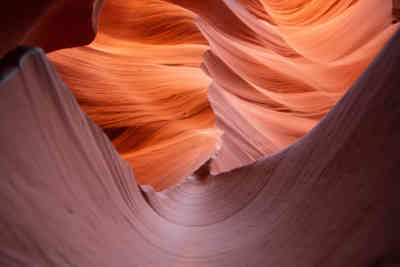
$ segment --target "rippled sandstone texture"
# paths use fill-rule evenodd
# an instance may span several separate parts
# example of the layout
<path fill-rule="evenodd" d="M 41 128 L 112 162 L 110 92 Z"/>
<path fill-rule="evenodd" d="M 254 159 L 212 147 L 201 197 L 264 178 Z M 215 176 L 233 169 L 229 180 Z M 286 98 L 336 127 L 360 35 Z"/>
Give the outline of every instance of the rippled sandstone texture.
<path fill-rule="evenodd" d="M 112 1 L 107 3 L 102 14 L 98 36 L 90 46 L 57 51 L 48 55 L 79 102 L 70 94 L 41 50 L 20 48 L 1 61 L 0 80 L 0 141 L 1 202 L 0 265 L 9 266 L 369 266 L 395 266 L 399 261 L 398 205 L 399 145 L 399 33 L 359 79 L 360 74 L 397 30 L 398 3 L 387 1 L 170 1 Z M 101 2 L 85 1 L 78 3 L 42 0 L 34 8 L 27 6 L 25 17 L 18 19 L 20 0 L 10 5 L 10 12 L 2 10 L 1 55 L 20 43 L 42 46 L 47 52 L 88 43 L 94 38 Z M 295 142 L 320 120 L 353 83 L 351 90 L 309 134 Z M 157 191 L 190 177 L 178 185 L 157 193 L 150 186 L 138 186 L 130 165 L 141 184 L 152 184 Z M 62 32 L 57 25 L 69 26 Z M 114 146 L 128 163 L 120 158 Z M 71 22 L 71 9 L 76 17 Z"/>
<path fill-rule="evenodd" d="M 0 263 L 4 266 L 292 266 L 395 266 L 399 261 L 399 185 L 400 96 L 397 92 L 400 85 L 400 31 L 348 92 L 312 131 L 283 151 L 236 170 L 215 176 L 201 174 L 165 191 L 157 193 L 147 186 L 141 187 L 137 185 L 130 166 L 122 160 L 104 133 L 82 111 L 69 90 L 65 87 L 42 51 L 37 49 L 19 49 L 1 61 L 0 108 L 0 147 L 4 156 L 0 158 L 0 171 L 2 175 L 0 217 Z"/>
<path fill-rule="evenodd" d="M 106 3 L 100 19 L 99 33 L 95 41 L 87 47 L 69 49 L 49 54 L 51 59 L 64 80 L 73 92 L 84 111 L 107 132 L 122 157 L 131 164 L 141 184 L 150 184 L 159 191 L 181 181 L 212 156 L 211 172 L 216 174 L 248 164 L 263 156 L 278 152 L 305 134 L 323 117 L 354 82 L 399 26 L 392 23 L 392 2 L 379 0 L 363 1 L 344 0 L 326 1 L 239 1 L 235 0 L 201 1 L 135 1 L 111 0 Z M 217 116 L 215 128 L 213 112 Z"/>
<path fill-rule="evenodd" d="M 71 88 L 86 113 L 108 133 L 117 149 L 132 166 L 140 182 L 152 185 L 159 190 L 167 188 L 188 176 L 215 153 L 220 134 L 215 128 L 213 115 L 208 103 L 206 92 L 211 80 L 201 70 L 202 55 L 209 47 L 194 23 L 195 14 L 175 5 L 157 0 L 147 0 L 133 1 L 117 0 L 107 2 L 102 12 L 99 27 L 100 31 L 95 41 L 87 47 L 59 51 L 49 55 L 63 79 Z"/>
<path fill-rule="evenodd" d="M 173 1 L 191 9 L 199 15 L 198 26 L 211 47 L 204 57 L 204 68 L 214 80 L 209 90 L 209 98 L 217 119 L 218 128 L 224 131 L 222 146 L 211 167 L 212 173 L 217 173 L 241 166 L 261 157 L 278 151 L 292 143 L 311 129 L 332 107 L 357 78 L 399 26 L 392 24 L 392 1 L 240 1 L 205 1 L 216 8 L 210 13 L 207 3 L 194 6 L 193 1 Z M 365 14 L 372 14 L 366 21 Z"/>

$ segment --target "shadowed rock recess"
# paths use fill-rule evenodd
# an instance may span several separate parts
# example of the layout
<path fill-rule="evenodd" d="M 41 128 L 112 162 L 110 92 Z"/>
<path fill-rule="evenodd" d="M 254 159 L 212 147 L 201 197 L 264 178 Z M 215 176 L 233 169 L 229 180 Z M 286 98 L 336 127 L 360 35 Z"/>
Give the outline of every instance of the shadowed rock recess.
<path fill-rule="evenodd" d="M 311 267 L 387 267 L 400 265 L 400 32 L 395 19 L 399 1 L 374 1 L 335 0 L 329 1 L 219 0 L 128 1 L 114 0 L 105 3 L 96 39 L 88 46 L 71 48 L 92 41 L 96 33 L 102 1 L 69 2 L 40 0 L 36 9 L 27 8 L 25 20 L 18 21 L 11 14 L 20 14 L 16 0 L 0 20 L 14 35 L 2 34 L 0 69 L 0 266 L 149 267 Z M 55 30 L 54 15 L 81 34 L 69 32 L 59 44 L 60 32 Z M 67 14 L 76 10 L 75 24 Z M 19 44 L 43 46 L 38 48 Z M 87 25 L 80 31 L 78 25 Z"/>

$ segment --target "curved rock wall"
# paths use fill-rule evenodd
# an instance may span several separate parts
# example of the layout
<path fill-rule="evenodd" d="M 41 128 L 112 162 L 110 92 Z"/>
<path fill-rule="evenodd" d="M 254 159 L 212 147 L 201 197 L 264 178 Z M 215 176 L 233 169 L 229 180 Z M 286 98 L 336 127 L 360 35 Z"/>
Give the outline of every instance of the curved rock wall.
<path fill-rule="evenodd" d="M 214 125 L 214 117 L 207 100 L 207 89 L 211 81 L 200 68 L 203 53 L 208 49 L 207 43 L 198 30 L 194 22 L 195 14 L 180 7 L 159 0 L 127 1 L 107 1 L 102 13 L 98 34 L 95 41 L 89 46 L 58 51 L 49 55 L 63 79 L 72 90 L 85 112 L 108 133 L 117 149 L 126 161 L 130 162 L 140 183 L 153 185 L 159 191 L 183 180 L 213 155 L 221 135 Z"/>
<path fill-rule="evenodd" d="M 212 156 L 211 172 L 217 174 L 248 164 L 259 158 L 279 151 L 307 133 L 333 106 L 354 82 L 399 26 L 392 23 L 392 3 L 388 1 L 354 1 L 346 0 L 324 1 L 241 1 L 235 0 L 201 1 L 133 1 L 111 0 L 106 3 L 100 22 L 100 31 L 95 41 L 87 47 L 69 49 L 50 54 L 51 60 L 88 115 L 106 131 L 125 160 L 131 163 L 140 183 L 149 184 L 160 190 L 181 181 Z M 215 129 L 213 111 L 216 116 L 217 129 Z"/>
<path fill-rule="evenodd" d="M 226 0 L 221 2 L 227 11 L 232 13 L 232 19 L 223 21 L 227 25 L 236 25 L 240 23 L 246 30 L 248 38 L 241 37 L 237 32 L 227 33 L 224 26 L 215 27 L 205 9 L 197 23 L 210 45 L 210 49 L 204 58 L 204 67 L 214 82 L 209 89 L 209 99 L 216 114 L 218 127 L 224 131 L 222 146 L 217 158 L 212 164 L 212 172 L 219 173 L 249 163 L 261 157 L 278 151 L 289 145 L 309 131 L 333 106 L 354 82 L 399 26 L 392 24 L 391 1 L 242 1 Z M 215 20 L 222 20 L 221 16 L 215 16 Z"/>
<path fill-rule="evenodd" d="M 2 175 L 0 217 L 0 265 L 5 266 L 216 266 L 300 266 L 351 267 L 374 266 L 395 266 L 399 261 L 399 197 L 400 96 L 397 92 L 400 84 L 400 31 L 347 93 L 312 131 L 283 151 L 244 167 L 216 176 L 208 175 L 203 170 L 190 179 L 165 191 L 156 193 L 149 186 L 139 187 L 128 163 L 122 160 L 102 130 L 89 119 L 81 109 L 69 90 L 65 87 L 42 51 L 37 49 L 19 49 L 0 62 L 0 146 L 3 155 L 0 159 L 0 171 Z"/>
<path fill-rule="evenodd" d="M 400 145 L 400 33 L 396 21 L 398 1 L 335 1 L 274 0 L 134 1 L 112 0 L 105 5 L 97 38 L 89 46 L 70 48 L 89 42 L 94 38 L 101 2 L 85 1 L 36 1 L 35 7 L 18 0 L 1 7 L 0 55 L 22 43 L 42 46 L 46 52 L 67 48 L 48 54 L 56 69 L 40 48 L 19 47 L 0 60 L 0 266 L 186 266 L 212 267 L 273 266 L 379 267 L 397 266 L 400 261 L 399 203 Z M 56 70 L 71 90 L 65 86 Z"/>

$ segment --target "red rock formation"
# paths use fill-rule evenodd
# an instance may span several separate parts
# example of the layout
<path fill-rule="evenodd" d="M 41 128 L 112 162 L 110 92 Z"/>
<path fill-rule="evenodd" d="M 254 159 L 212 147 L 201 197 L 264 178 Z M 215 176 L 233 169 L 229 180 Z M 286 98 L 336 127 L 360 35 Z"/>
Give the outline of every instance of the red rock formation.
<path fill-rule="evenodd" d="M 82 111 L 69 90 L 65 87 L 42 51 L 35 49 L 19 49 L 2 60 L 0 67 L 0 145 L 3 155 L 0 159 L 0 171 L 2 175 L 0 217 L 0 263 L 4 266 L 272 266 L 352 266 L 394 266 L 398 262 L 400 233 L 398 227 L 399 222 L 398 177 L 400 173 L 399 151 L 400 141 L 400 96 L 397 91 L 400 85 L 400 31 L 394 37 L 347 93 L 311 132 L 284 150 L 247 166 L 217 176 L 205 175 L 202 169 L 196 177 L 159 194 L 146 187 L 141 190 L 137 185 L 129 165 L 122 160 L 103 132 Z"/>
<path fill-rule="evenodd" d="M 109 0 L 102 15 L 98 36 L 89 46 L 56 51 L 48 55 L 73 93 L 65 86 L 42 50 L 35 48 L 19 48 L 0 60 L 0 201 L 0 266 L 219 266 L 325 266 L 329 267 L 394 266 L 400 261 L 399 198 L 400 94 L 400 32 L 396 33 L 377 58 L 373 59 L 396 31 L 397 1 L 306 0 L 169 0 L 133 1 Z M 22 43 L 42 46 L 46 52 L 89 43 L 94 38 L 101 1 L 37 1 L 34 5 L 18 0 L 4 5 L 0 12 L 0 55 Z M 218 128 L 214 128 L 214 112 Z"/>
<path fill-rule="evenodd" d="M 215 0 L 203 1 L 173 0 L 166 2 L 161 0 L 137 1 L 108 0 L 102 15 L 98 37 L 90 46 L 55 52 L 49 55 L 59 72 L 89 116 L 108 133 L 121 155 L 132 165 L 140 183 L 149 184 L 160 190 L 181 181 L 212 156 L 211 171 L 216 174 L 248 164 L 263 156 L 280 151 L 308 132 L 333 106 L 357 78 L 399 26 L 392 23 L 392 1 L 356 1 L 352 0 L 308 1 Z M 214 128 L 214 118 L 207 101 L 206 88 L 219 128 L 223 133 L 222 142 L 218 141 L 221 132 Z M 202 69 L 213 79 L 207 78 L 199 68 L 202 62 Z M 364 14 L 373 14 L 366 20 Z"/>
<path fill-rule="evenodd" d="M 84 111 L 109 134 L 114 144 L 125 160 L 131 164 L 140 183 L 153 185 L 157 190 L 162 190 L 184 179 L 214 154 L 220 134 L 214 127 L 214 118 L 208 103 L 206 91 L 211 81 L 200 68 L 203 54 L 208 47 L 193 21 L 196 15 L 180 7 L 157 0 L 128 1 L 122 0 L 107 1 L 101 16 L 99 34 L 91 46 L 58 51 L 49 55 L 58 71 L 76 96 Z"/>
<path fill-rule="evenodd" d="M 213 79 L 213 84 L 209 90 L 209 97 L 217 117 L 217 124 L 224 132 L 222 147 L 216 159 L 212 164 L 212 172 L 217 173 L 247 164 L 265 155 L 279 151 L 305 134 L 318 122 L 352 84 L 399 26 L 392 24 L 391 10 L 392 6 L 390 1 L 262 1 L 227 1 L 222 1 L 228 10 L 236 16 L 233 20 L 223 20 L 226 25 L 242 24 L 246 26 L 249 38 L 245 39 L 234 32 L 230 34 L 226 32 L 224 26 L 218 27 L 207 21 L 211 15 L 204 10 L 198 23 L 199 27 L 209 42 L 211 52 L 206 54 L 204 64 L 206 71 Z M 253 10 L 265 11 L 265 16 L 261 16 Z M 365 14 L 375 14 L 368 19 L 364 20 Z M 214 21 L 223 18 L 215 16 Z"/>

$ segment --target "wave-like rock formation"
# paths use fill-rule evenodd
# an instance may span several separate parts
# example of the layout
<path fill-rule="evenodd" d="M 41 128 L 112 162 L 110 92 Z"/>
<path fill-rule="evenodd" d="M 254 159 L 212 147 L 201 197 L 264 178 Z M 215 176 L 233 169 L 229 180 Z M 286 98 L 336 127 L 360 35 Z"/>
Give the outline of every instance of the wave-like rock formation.
<path fill-rule="evenodd" d="M 264 156 L 280 151 L 308 132 L 334 105 L 365 69 L 398 27 L 393 21 L 391 1 L 372 0 L 368 1 L 343 0 L 321 1 L 287 1 L 237 0 L 199 1 L 177 0 L 167 2 L 162 0 L 138 1 L 111 0 L 106 3 L 100 20 L 99 33 L 95 41 L 87 47 L 75 48 L 51 53 L 50 57 L 63 79 L 71 89 L 86 113 L 105 130 L 124 159 L 130 163 L 142 184 L 150 184 L 159 191 L 183 180 L 211 157 L 210 171 L 217 174 L 248 164 Z M 213 113 L 216 117 L 216 129 Z"/>
<path fill-rule="evenodd" d="M 209 91 L 210 100 L 217 117 L 218 127 L 224 131 L 223 142 L 221 150 L 212 165 L 212 170 L 217 173 L 247 164 L 265 155 L 279 151 L 307 133 L 333 106 L 354 82 L 399 26 L 392 24 L 392 1 L 261 1 L 257 6 L 257 1 L 240 1 L 224 0 L 225 9 L 232 13 L 231 20 L 224 22 L 226 26 L 215 27 L 212 21 L 200 20 L 199 25 L 210 44 L 210 51 L 205 56 L 205 67 L 214 82 Z M 225 29 L 229 25 L 241 25 L 247 38 L 243 37 L 239 32 L 226 33 Z M 365 21 L 366 14 L 374 14 Z M 203 16 L 208 15 L 207 11 L 203 9 Z M 255 11 L 265 12 L 261 15 Z"/>
<path fill-rule="evenodd" d="M 34 4 L 21 0 L 7 1 L 0 11 L 0 56 L 21 44 L 44 48 L 18 47 L 0 60 L 0 172 L 2 176 L 0 187 L 0 266 L 236 266 L 303 266 L 374 267 L 397 266 L 400 261 L 400 210 L 398 177 L 400 173 L 400 43 L 399 19 L 400 1 L 312 0 L 110 0 L 58 1 L 38 0 Z"/>
<path fill-rule="evenodd" d="M 93 43 L 87 47 L 68 49 L 49 54 L 51 59 L 64 80 L 72 90 L 85 112 L 99 125 L 105 130 L 124 159 L 131 164 L 140 182 L 153 185 L 157 190 L 165 189 L 190 175 L 214 154 L 221 134 L 214 126 L 214 117 L 207 99 L 207 89 L 211 81 L 200 68 L 202 56 L 209 46 L 194 23 L 195 14 L 178 6 L 159 0 L 144 0 L 136 1 L 114 0 L 106 3 L 101 15 L 98 35 Z"/>
<path fill-rule="evenodd" d="M 394 266 L 399 260 L 399 193 L 400 97 L 397 91 L 400 85 L 400 35 L 399 31 L 348 92 L 312 131 L 283 151 L 262 159 L 250 165 L 216 176 L 209 175 L 203 170 L 190 180 L 158 194 L 146 187 L 140 190 L 128 164 L 122 160 L 105 134 L 82 111 L 70 91 L 66 88 L 41 50 L 21 48 L 8 55 L 1 61 L 0 108 L 0 145 L 3 155 L 0 159 L 0 170 L 2 174 L 0 218 L 1 233 L 0 260 L 2 266 L 209 266 Z"/>

